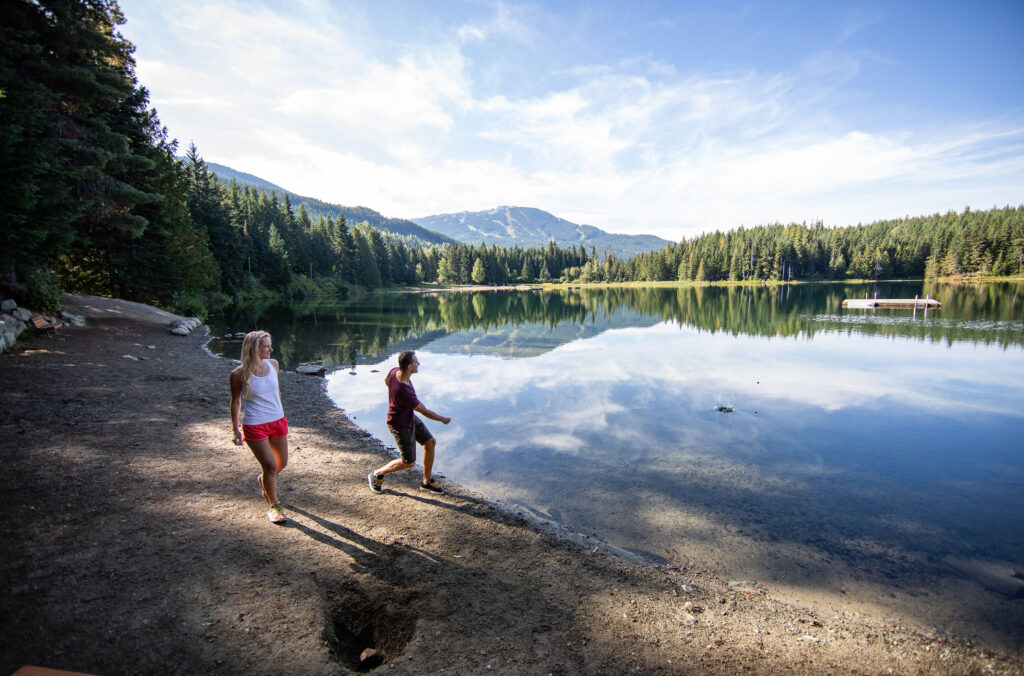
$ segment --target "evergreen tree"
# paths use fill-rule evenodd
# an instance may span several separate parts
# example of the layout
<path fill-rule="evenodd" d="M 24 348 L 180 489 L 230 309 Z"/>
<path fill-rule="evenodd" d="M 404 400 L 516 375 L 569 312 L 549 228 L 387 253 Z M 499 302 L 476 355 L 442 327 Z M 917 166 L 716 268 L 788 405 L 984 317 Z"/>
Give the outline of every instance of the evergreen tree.
<path fill-rule="evenodd" d="M 0 113 L 0 144 L 5 150 L 0 170 L 0 270 L 16 285 L 38 267 L 45 267 L 62 256 L 74 267 L 74 248 L 94 250 L 118 237 L 139 237 L 149 223 L 136 208 L 161 198 L 133 179 L 156 167 L 143 146 L 133 142 L 129 134 L 146 131 L 148 97 L 136 84 L 131 44 L 114 31 L 125 20 L 113 0 L 30 1 L 0 2 L 0 91 L 4 92 Z"/>
<path fill-rule="evenodd" d="M 472 274 L 472 281 L 477 284 L 483 284 L 486 279 L 486 275 L 483 262 L 480 258 L 476 258 L 473 265 Z"/>
<path fill-rule="evenodd" d="M 383 282 L 377 262 L 375 258 L 369 237 L 357 229 L 355 235 L 356 242 L 355 283 L 368 288 L 381 288 Z"/>
<path fill-rule="evenodd" d="M 241 233 L 234 225 L 225 204 L 226 198 L 224 190 L 198 153 L 196 146 L 193 142 L 187 150 L 184 165 L 189 182 L 188 207 L 194 227 L 204 238 L 208 238 L 220 272 L 220 286 L 230 293 L 235 293 L 240 288 L 242 276 L 248 263 L 239 256 L 242 245 Z"/>
<path fill-rule="evenodd" d="M 343 214 L 339 214 L 331 225 L 330 246 L 334 256 L 333 271 L 335 275 L 340 275 L 345 281 L 353 282 L 354 245 L 352 237 L 348 230 L 347 224 Z"/>

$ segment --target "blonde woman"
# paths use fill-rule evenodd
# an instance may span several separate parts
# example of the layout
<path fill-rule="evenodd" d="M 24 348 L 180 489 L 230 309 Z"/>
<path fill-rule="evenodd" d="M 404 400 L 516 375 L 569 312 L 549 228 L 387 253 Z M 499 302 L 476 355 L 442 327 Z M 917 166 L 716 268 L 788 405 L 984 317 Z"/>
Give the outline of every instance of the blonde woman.
<path fill-rule="evenodd" d="M 281 523 L 287 520 L 277 495 L 277 476 L 288 463 L 288 425 L 282 407 L 278 380 L 279 366 L 277 360 L 271 359 L 272 343 L 270 334 L 264 331 L 253 331 L 244 336 L 241 353 L 241 364 L 230 373 L 230 412 L 233 430 L 233 442 L 240 447 L 244 441 L 252 451 L 262 470 L 258 478 L 264 497 L 271 505 L 266 517 L 273 523 Z M 240 413 L 244 424 L 240 426 Z"/>

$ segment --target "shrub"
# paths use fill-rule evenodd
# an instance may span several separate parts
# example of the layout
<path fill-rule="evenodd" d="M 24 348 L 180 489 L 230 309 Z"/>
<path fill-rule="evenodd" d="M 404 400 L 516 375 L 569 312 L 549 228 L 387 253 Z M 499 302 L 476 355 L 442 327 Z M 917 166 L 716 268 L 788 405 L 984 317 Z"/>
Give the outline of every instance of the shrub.
<path fill-rule="evenodd" d="M 169 309 L 174 313 L 186 317 L 196 316 L 204 322 L 208 315 L 207 303 L 201 295 L 194 293 L 179 293 L 174 296 Z"/>
<path fill-rule="evenodd" d="M 24 277 L 25 283 L 24 291 L 16 299 L 20 305 L 39 311 L 55 310 L 59 304 L 59 299 L 62 292 L 61 287 L 50 271 L 42 267 L 37 267 L 27 272 Z"/>

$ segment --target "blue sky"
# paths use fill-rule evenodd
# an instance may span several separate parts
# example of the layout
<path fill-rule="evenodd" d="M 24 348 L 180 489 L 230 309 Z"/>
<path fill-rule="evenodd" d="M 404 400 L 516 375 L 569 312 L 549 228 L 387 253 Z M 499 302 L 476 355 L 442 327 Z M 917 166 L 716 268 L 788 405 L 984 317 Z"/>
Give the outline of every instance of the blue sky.
<path fill-rule="evenodd" d="M 1024 2 L 532 2 L 495 2 L 490 0 L 241 2 L 120 0 L 127 22 L 120 31 L 136 45 L 137 73 L 171 135 L 185 145 L 194 140 L 203 158 L 260 176 L 299 194 L 406 218 L 508 205 L 538 207 L 566 219 L 620 233 L 651 233 L 674 241 L 706 231 L 777 222 L 823 221 L 834 226 L 894 217 L 1024 204 Z"/>

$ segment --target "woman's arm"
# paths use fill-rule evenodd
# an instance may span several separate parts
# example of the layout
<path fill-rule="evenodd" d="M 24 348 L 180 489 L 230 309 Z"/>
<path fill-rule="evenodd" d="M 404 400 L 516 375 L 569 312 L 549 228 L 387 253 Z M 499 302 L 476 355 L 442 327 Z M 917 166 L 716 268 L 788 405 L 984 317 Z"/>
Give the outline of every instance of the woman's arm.
<path fill-rule="evenodd" d="M 241 370 L 235 369 L 229 376 L 230 391 L 231 395 L 230 402 L 230 414 L 233 432 L 233 443 L 241 446 L 243 442 L 242 431 L 239 421 L 241 408 Z"/>

